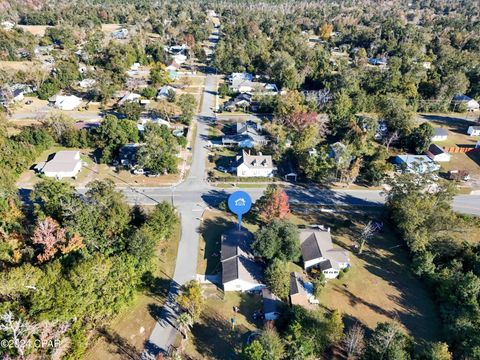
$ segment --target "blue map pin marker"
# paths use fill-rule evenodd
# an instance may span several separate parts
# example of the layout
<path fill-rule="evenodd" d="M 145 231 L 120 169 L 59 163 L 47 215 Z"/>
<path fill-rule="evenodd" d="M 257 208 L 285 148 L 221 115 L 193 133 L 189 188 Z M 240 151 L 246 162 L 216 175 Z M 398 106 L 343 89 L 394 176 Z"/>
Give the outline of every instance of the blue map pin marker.
<path fill-rule="evenodd" d="M 251 198 L 247 192 L 241 191 L 236 191 L 229 196 L 228 201 L 228 206 L 231 211 L 238 216 L 238 220 L 239 230 L 241 226 L 242 215 L 248 212 L 251 208 L 252 202 Z"/>

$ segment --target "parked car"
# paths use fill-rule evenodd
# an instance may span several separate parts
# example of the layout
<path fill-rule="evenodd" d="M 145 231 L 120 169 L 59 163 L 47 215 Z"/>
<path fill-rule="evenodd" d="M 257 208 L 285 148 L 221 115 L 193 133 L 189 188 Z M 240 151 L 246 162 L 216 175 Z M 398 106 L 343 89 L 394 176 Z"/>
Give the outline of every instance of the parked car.
<path fill-rule="evenodd" d="M 145 175 L 145 173 L 144 169 L 135 169 L 131 172 L 135 175 Z"/>
<path fill-rule="evenodd" d="M 29 105 L 33 103 L 33 100 L 29 99 L 31 100 L 28 100 L 24 103 L 27 105 Z"/>

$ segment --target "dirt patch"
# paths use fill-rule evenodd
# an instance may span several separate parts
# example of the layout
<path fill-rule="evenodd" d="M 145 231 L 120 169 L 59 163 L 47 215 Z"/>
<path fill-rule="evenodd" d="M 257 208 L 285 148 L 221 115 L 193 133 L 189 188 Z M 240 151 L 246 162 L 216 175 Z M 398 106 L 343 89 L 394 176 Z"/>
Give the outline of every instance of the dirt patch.
<path fill-rule="evenodd" d="M 32 33 L 34 35 L 42 37 L 45 35 L 46 29 L 51 27 L 53 26 L 37 25 L 17 25 L 18 27 L 23 29 L 24 31 Z"/>

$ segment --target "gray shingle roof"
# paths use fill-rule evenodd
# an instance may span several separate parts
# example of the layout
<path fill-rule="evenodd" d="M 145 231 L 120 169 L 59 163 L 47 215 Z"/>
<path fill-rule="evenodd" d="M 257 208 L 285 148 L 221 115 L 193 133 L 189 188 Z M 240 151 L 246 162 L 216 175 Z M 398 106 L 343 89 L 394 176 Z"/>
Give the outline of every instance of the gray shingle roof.
<path fill-rule="evenodd" d="M 236 256 L 222 262 L 222 283 L 226 283 L 235 280 L 240 279 L 250 283 L 262 284 L 262 280 L 263 268 L 259 264 L 254 261 L 243 256 Z"/>
<path fill-rule="evenodd" d="M 304 261 L 316 259 L 321 257 L 325 257 L 326 252 L 333 247 L 332 242 L 331 235 L 329 231 L 317 230 L 305 230 L 300 232 L 300 240 L 302 256 Z"/>
<path fill-rule="evenodd" d="M 296 273 L 297 272 L 292 272 L 290 275 L 290 295 L 294 295 L 298 294 L 307 296 L 307 294 L 303 284 L 303 279 L 300 274 Z"/>
<path fill-rule="evenodd" d="M 237 156 L 237 166 L 243 164 L 244 164 L 249 168 L 273 168 L 273 164 L 272 157 L 269 155 L 251 155 L 244 150 L 243 150 L 241 156 Z"/>
<path fill-rule="evenodd" d="M 224 261 L 236 256 L 243 255 L 248 255 L 250 252 L 250 244 L 253 237 L 251 233 L 243 228 L 240 231 L 235 225 L 221 236 L 221 261 Z"/>

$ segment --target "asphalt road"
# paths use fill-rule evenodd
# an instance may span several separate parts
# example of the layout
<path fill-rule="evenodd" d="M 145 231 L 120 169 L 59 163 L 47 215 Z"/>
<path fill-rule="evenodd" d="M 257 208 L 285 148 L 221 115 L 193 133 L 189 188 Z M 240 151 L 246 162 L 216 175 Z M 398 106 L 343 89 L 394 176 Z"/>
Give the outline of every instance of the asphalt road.
<path fill-rule="evenodd" d="M 148 358 L 147 354 L 156 355 L 162 352 L 168 352 L 171 345 L 174 341 L 177 333 L 176 320 L 177 312 L 175 298 L 178 292 L 179 287 L 189 281 L 196 279 L 197 269 L 197 262 L 200 220 L 206 204 L 202 199 L 205 183 L 206 142 L 208 137 L 208 128 L 207 123 L 214 119 L 212 109 L 214 107 L 217 88 L 217 79 L 215 75 L 209 74 L 206 79 L 200 115 L 197 118 L 197 135 L 195 141 L 192 163 L 188 177 L 178 187 L 162 188 L 126 189 L 122 190 L 130 203 L 137 204 L 146 204 L 153 205 L 164 200 L 170 200 L 176 207 L 181 219 L 181 234 L 176 261 L 176 265 L 170 290 L 166 303 L 158 317 L 157 322 L 146 345 L 143 357 Z"/>
<path fill-rule="evenodd" d="M 135 188 L 121 189 L 127 200 L 130 204 L 145 205 L 154 205 L 162 201 L 167 201 L 172 202 L 176 206 L 195 206 L 202 209 L 205 205 L 216 207 L 221 201 L 226 200 L 228 195 L 238 189 L 222 189 L 211 186 L 206 183 L 195 182 L 191 182 L 188 186 L 147 188 Z M 385 200 L 381 191 L 375 190 L 329 190 L 313 188 L 308 188 L 292 185 L 286 189 L 291 204 L 304 204 L 332 206 L 382 206 Z M 456 212 L 475 215 L 480 215 L 480 195 L 459 195 L 454 198 L 452 206 Z M 242 189 L 250 194 L 253 200 L 257 199 L 263 194 L 263 189 Z"/>

